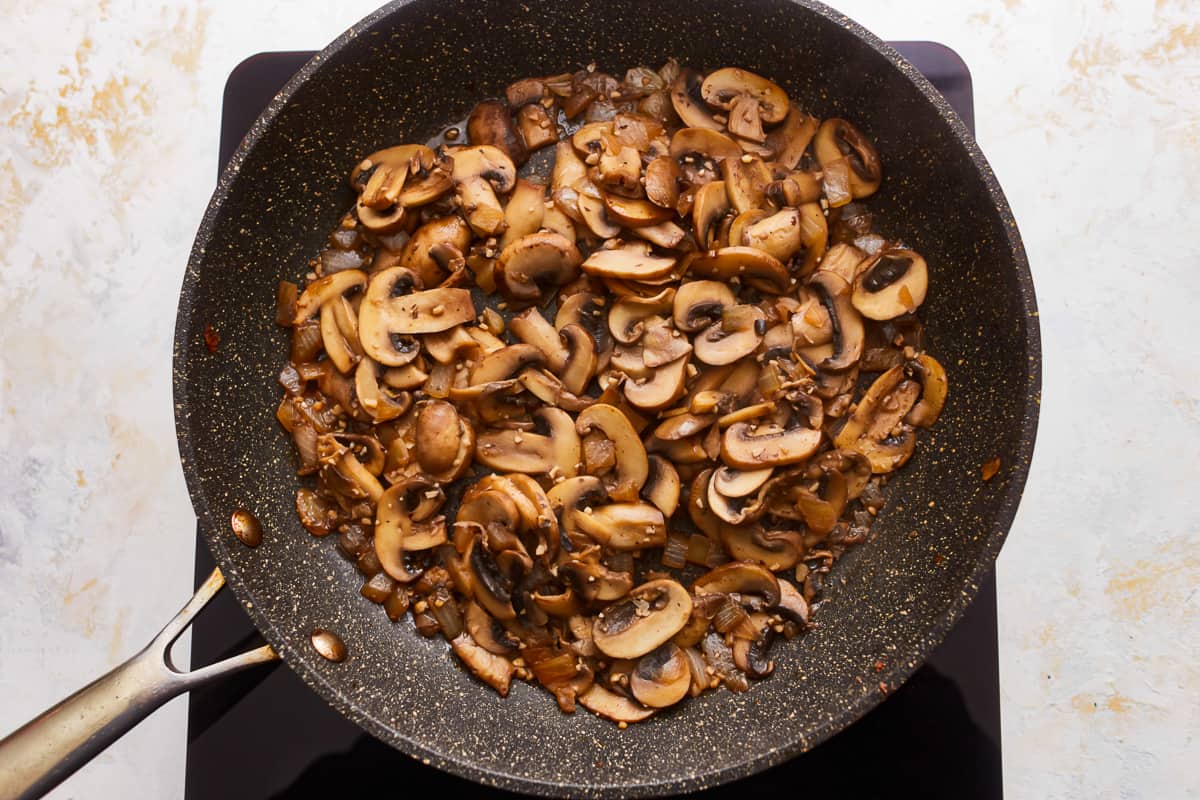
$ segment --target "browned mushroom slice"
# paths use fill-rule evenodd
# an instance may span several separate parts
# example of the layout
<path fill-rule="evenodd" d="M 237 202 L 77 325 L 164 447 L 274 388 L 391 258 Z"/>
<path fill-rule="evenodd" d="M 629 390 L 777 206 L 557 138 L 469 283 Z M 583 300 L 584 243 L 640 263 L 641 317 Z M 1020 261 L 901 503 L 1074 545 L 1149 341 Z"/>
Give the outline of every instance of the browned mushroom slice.
<path fill-rule="evenodd" d="M 594 251 L 582 264 L 583 271 L 589 274 L 605 277 L 635 280 L 653 279 L 668 275 L 676 264 L 676 259 L 667 257 L 658 257 L 648 254 L 645 249 L 634 247 L 623 247 Z"/>
<path fill-rule="evenodd" d="M 534 412 L 534 420 L 545 433 L 514 430 L 491 431 L 476 435 L 476 461 L 493 470 L 541 475 L 570 477 L 576 475 L 581 458 L 581 447 L 574 422 L 568 414 L 560 409 L 546 407 Z"/>
<path fill-rule="evenodd" d="M 688 274 L 716 280 L 730 282 L 736 279 L 762 291 L 774 294 L 784 294 L 792 283 L 784 263 L 755 247 L 733 246 L 706 253 L 696 254 L 687 261 Z"/>
<path fill-rule="evenodd" d="M 568 353 L 557 330 L 545 318 L 537 308 L 529 308 L 512 318 L 508 326 L 514 336 L 523 342 L 533 346 L 541 352 L 548 368 L 555 372 L 560 372 L 566 364 Z"/>
<path fill-rule="evenodd" d="M 602 195 L 608 213 L 613 220 L 630 227 L 644 227 L 658 224 L 669 221 L 674 215 L 674 210 L 661 207 L 645 199 L 627 197 L 605 191 Z"/>
<path fill-rule="evenodd" d="M 858 199 L 871 195 L 879 188 L 882 178 L 882 171 L 879 156 L 872 142 L 851 123 L 843 119 L 832 118 L 824 121 L 817 132 L 813 144 L 815 154 L 823 169 L 827 170 L 839 161 L 844 161 L 847 169 L 851 196 Z"/>
<path fill-rule="evenodd" d="M 385 572 L 395 580 L 405 583 L 415 580 L 418 576 L 410 571 L 405 563 L 405 552 L 428 549 L 447 541 L 444 516 L 419 522 L 414 520 L 409 505 L 408 496 L 413 487 L 411 482 L 403 481 L 392 486 L 378 498 L 374 531 L 374 551 Z"/>
<path fill-rule="evenodd" d="M 646 367 L 652 370 L 689 355 L 693 350 L 693 346 L 686 337 L 673 329 L 669 321 L 660 317 L 654 317 L 647 321 L 646 332 L 642 339 L 642 360 Z"/>
<path fill-rule="evenodd" d="M 444 401 L 435 401 L 422 406 L 418 412 L 415 430 L 415 448 L 417 460 L 424 469 L 431 473 L 441 472 L 451 466 L 459 450 L 461 421 L 454 405 Z"/>
<path fill-rule="evenodd" d="M 520 108 L 517 113 L 517 125 L 529 151 L 532 152 L 558 142 L 558 132 L 557 127 L 544 107 L 539 104 L 530 104 Z"/>
<path fill-rule="evenodd" d="M 780 601 L 781 593 L 779 580 L 763 565 L 751 562 L 737 561 L 718 566 L 694 581 L 692 587 L 695 593 L 716 593 L 761 596 L 767 606 L 774 606 Z"/>
<path fill-rule="evenodd" d="M 612 220 L 598 190 L 589 182 L 582 189 L 576 199 L 576 205 L 582 220 L 589 230 L 598 237 L 604 239 L 610 239 L 620 235 L 621 227 Z"/>
<path fill-rule="evenodd" d="M 801 238 L 800 213 L 797 208 L 786 208 L 776 213 L 762 218 L 746 226 L 738 243 L 757 248 L 785 263 L 798 253 L 803 245 Z M 731 242 L 735 240 L 731 230 Z"/>
<path fill-rule="evenodd" d="M 766 141 L 774 150 L 774 160 L 787 169 L 794 169 L 797 165 L 818 129 L 819 121 L 814 117 L 793 106 L 781 125 L 775 130 L 768 134 Z"/>
<path fill-rule="evenodd" d="M 726 159 L 740 159 L 743 153 L 741 147 L 734 141 L 716 130 L 697 127 L 693 128 L 682 128 L 674 134 L 671 140 L 669 152 L 672 158 L 679 159 L 689 156 L 698 156 L 718 163 Z"/>
<path fill-rule="evenodd" d="M 776 173 L 772 173 L 773 179 L 766 189 L 766 197 L 774 206 L 798 206 L 808 203 L 814 203 L 820 200 L 822 192 L 822 185 L 815 173 L 796 171 L 792 171 L 786 175 L 781 177 Z"/>
<path fill-rule="evenodd" d="M 560 332 L 567 351 L 567 356 L 560 377 L 565 388 L 570 392 L 577 395 L 582 394 L 595 375 L 597 364 L 597 354 L 596 343 L 588 331 L 580 325 L 572 324 L 564 327 Z"/>
<path fill-rule="evenodd" d="M 853 306 L 866 317 L 876 320 L 888 320 L 916 310 L 924 301 L 928 285 L 928 277 L 925 259 L 911 249 L 887 248 L 880 251 L 863 266 L 855 281 L 852 299 Z"/>
<path fill-rule="evenodd" d="M 409 175 L 432 167 L 436 159 L 434 151 L 425 145 L 409 144 L 386 148 L 372 153 L 352 170 L 350 178 L 351 186 L 361 193 L 365 205 L 374 209 L 387 208 L 397 203 L 402 189 Z"/>
<path fill-rule="evenodd" d="M 618 723 L 628 724 L 643 721 L 653 715 L 657 709 L 643 707 L 635 701 L 595 683 L 586 691 L 578 697 L 578 702 L 593 713 Z"/>
<path fill-rule="evenodd" d="M 686 356 L 655 369 L 652 377 L 641 381 L 634 380 L 626 381 L 623 388 L 627 400 L 635 407 L 646 410 L 657 410 L 668 406 L 684 394 L 686 371 L 688 358 Z"/>
<path fill-rule="evenodd" d="M 693 601 L 685 588 L 673 580 L 661 579 L 645 583 L 635 588 L 627 598 L 607 607 L 593 625 L 593 638 L 600 651 L 613 658 L 636 658 L 650 652 L 666 642 L 683 627 L 691 615 Z"/>
<path fill-rule="evenodd" d="M 752 470 L 737 470 L 722 466 L 714 471 L 711 485 L 719 492 L 727 497 L 744 497 L 754 493 L 770 478 L 774 471 L 772 467 Z"/>
<path fill-rule="evenodd" d="M 495 267 L 495 280 L 498 288 L 510 299 L 527 302 L 540 300 L 546 292 L 551 291 L 575 278 L 582 257 L 575 245 L 557 233 L 539 232 L 524 236 L 508 245 L 501 253 Z"/>
<path fill-rule="evenodd" d="M 671 308 L 675 294 L 675 288 L 667 287 L 652 297 L 645 298 L 633 296 L 625 296 L 617 299 L 608 315 L 608 327 L 614 339 L 623 344 L 632 344 L 638 341 L 644 332 L 647 320 Z"/>
<path fill-rule="evenodd" d="M 406 218 L 405 207 L 398 203 L 381 210 L 373 209 L 363 204 L 361 197 L 356 204 L 355 213 L 363 227 L 367 230 L 378 235 L 386 235 L 396 232 L 404 225 Z"/>
<path fill-rule="evenodd" d="M 570 142 L 559 142 L 555 150 L 555 160 L 551 178 L 551 196 L 556 207 L 564 214 L 575 222 L 583 222 L 578 206 L 579 187 L 587 181 L 587 167 L 577 155 Z"/>
<path fill-rule="evenodd" d="M 520 238 L 536 232 L 542 227 L 545 211 L 545 195 L 546 189 L 544 185 L 519 178 L 504 207 L 505 229 L 499 245 L 502 250 Z M 467 234 L 468 244 L 459 245 L 459 249 L 465 252 L 469 243 L 470 233 L 468 228 Z"/>
<path fill-rule="evenodd" d="M 361 287 L 367 283 L 367 274 L 360 270 L 352 269 L 337 272 L 310 282 L 297 300 L 295 315 L 292 320 L 293 325 L 299 326 L 317 313 L 324 304 L 340 297 L 348 291 Z"/>
<path fill-rule="evenodd" d="M 474 145 L 491 145 L 504 152 L 513 163 L 518 166 L 525 163 L 529 154 L 523 137 L 514 124 L 507 107 L 502 101 L 486 100 L 477 104 L 468 117 L 467 128 L 470 143 Z"/>
<path fill-rule="evenodd" d="M 637 149 L 627 145 L 619 148 L 615 153 L 604 151 L 600 157 L 598 167 L 599 185 L 605 192 L 632 198 L 640 197 L 643 193 L 641 181 L 642 173 L 642 164 L 641 157 Z"/>
<path fill-rule="evenodd" d="M 377 363 L 365 356 L 359 361 L 355 371 L 355 394 L 360 405 L 375 422 L 382 422 L 399 417 L 408 410 L 412 402 L 411 395 L 406 392 L 398 397 L 389 389 L 380 386 Z"/>
<path fill-rule="evenodd" d="M 801 305 L 791 314 L 790 323 L 796 346 L 805 347 L 816 345 L 824 345 L 833 339 L 833 327 L 830 315 L 818 294 L 810 289 L 804 287 L 801 291 Z"/>
<path fill-rule="evenodd" d="M 853 284 L 866 263 L 867 256 L 864 252 L 855 246 L 843 243 L 838 243 L 828 249 L 820 263 L 819 269 L 832 272 L 836 274 L 848 283 Z"/>
<path fill-rule="evenodd" d="M 693 229 L 697 242 L 703 249 L 711 244 L 715 229 L 730 210 L 729 198 L 724 181 L 713 181 L 700 188 L 696 193 L 692 207 Z"/>
<path fill-rule="evenodd" d="M 390 366 L 401 366 L 411 361 L 414 356 L 412 348 L 404 343 L 404 335 L 436 333 L 475 319 L 475 310 L 469 293 L 466 289 L 444 288 L 394 296 L 393 291 L 397 279 L 403 278 L 409 272 L 400 266 L 379 272 L 372 277 L 359 311 L 359 337 L 365 353 L 380 363 Z"/>
<path fill-rule="evenodd" d="M 395 263 L 412 271 L 424 286 L 435 285 L 444 274 L 441 266 L 435 258 L 432 250 L 439 245 L 451 245 L 461 252 L 466 252 L 469 247 L 471 239 L 471 229 L 459 215 L 452 215 L 431 220 L 418 228 L 403 246 Z"/>
<path fill-rule="evenodd" d="M 463 615 L 466 629 L 472 639 L 481 647 L 491 653 L 503 656 L 515 655 L 521 642 L 499 624 L 479 605 L 473 601 L 467 601 L 463 606 Z"/>
<path fill-rule="evenodd" d="M 703 77 L 692 68 L 683 68 L 673 82 L 670 91 L 670 98 L 676 113 L 686 126 L 720 131 L 724 126 L 715 120 L 704 102 L 701 91 Z"/>
<path fill-rule="evenodd" d="M 571 143 L 580 157 L 585 159 L 594 155 L 597 160 L 606 148 L 604 133 L 611 133 L 613 126 L 612 121 L 598 121 L 583 124 L 571 137 Z M 588 163 L 595 163 L 594 160 Z"/>
<path fill-rule="evenodd" d="M 671 462 L 658 455 L 649 455 L 648 460 L 648 476 L 642 488 L 642 496 L 655 505 L 668 520 L 678 508 L 681 489 L 679 474 Z"/>
<path fill-rule="evenodd" d="M 543 216 L 542 225 L 543 229 L 552 232 L 557 233 L 573 243 L 577 242 L 577 234 L 574 222 L 555 205 L 552 203 L 547 205 Z"/>
<path fill-rule="evenodd" d="M 610 497 L 619 501 L 635 501 L 647 478 L 649 469 L 646 452 L 641 440 L 626 416 L 618 409 L 608 404 L 595 404 L 580 413 L 576 421 L 576 429 L 581 437 L 596 429 L 614 444 L 616 465 L 613 476 L 608 481 L 606 487 Z"/>
<path fill-rule="evenodd" d="M 691 671 L 683 652 L 677 645 L 667 642 L 640 658 L 630 677 L 630 688 L 637 700 L 648 707 L 665 708 L 678 702 L 686 696 L 691 684 Z"/>
<path fill-rule="evenodd" d="M 611 503 L 577 513 L 574 517 L 574 527 L 605 547 L 621 551 L 635 551 L 660 547 L 666 542 L 666 525 L 664 516 L 656 507 L 647 503 Z"/>
<path fill-rule="evenodd" d="M 739 213 L 758 208 L 767 207 L 766 188 L 772 181 L 770 172 L 760 158 L 747 155 L 740 158 L 721 161 L 721 173 L 730 205 Z"/>
<path fill-rule="evenodd" d="M 675 327 L 684 332 L 694 333 L 718 321 L 724 308 L 735 304 L 734 294 L 724 282 L 701 280 L 682 283 L 674 294 L 673 317 Z"/>
<path fill-rule="evenodd" d="M 943 408 L 948 391 L 948 385 L 946 373 L 939 361 L 923 353 L 905 367 L 906 373 L 922 382 L 921 398 L 910 411 L 905 420 L 908 424 L 929 428 L 936 422 Z"/>
<path fill-rule="evenodd" d="M 495 194 L 509 192 L 515 187 L 516 173 L 514 162 L 501 150 L 489 144 L 458 149 L 453 152 L 452 178 L 457 189 L 460 203 L 468 223 L 478 236 L 490 236 L 500 233 L 504 224 L 504 212 Z"/>
<path fill-rule="evenodd" d="M 673 222 L 667 221 L 658 224 L 632 228 L 631 231 L 636 235 L 663 249 L 672 249 L 678 247 L 685 239 L 687 234 L 684 230 Z"/>
<path fill-rule="evenodd" d="M 778 466 L 802 462 L 814 453 L 820 445 L 822 438 L 822 431 L 805 428 L 784 429 L 771 425 L 760 425 L 756 427 L 751 423 L 741 422 L 729 426 L 723 434 L 721 444 L 721 457 L 727 465 L 744 469 L 758 469 L 768 466 Z"/>
<path fill-rule="evenodd" d="M 761 309 L 747 305 L 739 306 L 735 305 L 724 308 L 722 318 L 694 338 L 695 357 L 701 362 L 712 365 L 731 364 L 754 352 L 761 341 L 765 326 L 765 316 Z"/>
<path fill-rule="evenodd" d="M 780 600 L 776 607 L 784 616 L 802 625 L 808 625 L 810 608 L 802 593 L 788 581 L 784 580 L 779 582 L 781 592 Z"/>
<path fill-rule="evenodd" d="M 709 74 L 704 80 L 701 87 L 701 96 L 709 105 L 726 110 L 733 109 L 737 100 L 745 96 L 757 101 L 758 115 L 764 123 L 775 123 L 784 119 L 790 109 L 786 93 L 776 84 L 754 73 L 742 69 L 729 67 L 717 70 Z"/>
<path fill-rule="evenodd" d="M 469 360 L 476 360 L 483 355 L 478 342 L 469 334 L 464 326 L 460 325 L 444 331 L 425 335 L 422 340 L 425 352 L 440 364 L 453 364 L 465 357 Z"/>
<path fill-rule="evenodd" d="M 731 557 L 740 561 L 761 562 L 766 569 L 773 572 L 789 569 L 795 566 L 806 549 L 801 535 L 788 531 L 764 531 L 759 524 L 739 525 L 724 524 L 720 530 L 719 539 Z M 789 585 L 786 581 L 779 581 L 780 586 Z"/>
<path fill-rule="evenodd" d="M 912 428 L 902 422 L 916 402 L 921 392 L 921 384 L 905 377 L 904 366 L 897 366 L 881 374 L 866 392 L 850 418 L 834 440 L 834 445 L 840 449 L 854 450 L 861 453 L 870 460 L 873 472 L 877 474 L 889 472 L 903 465 L 912 454 L 915 438 Z"/>
<path fill-rule="evenodd" d="M 484 384 L 514 378 L 528 366 L 543 363 L 544 357 L 541 350 L 531 344 L 520 343 L 502 347 L 484 356 L 471 372 L 471 384 Z"/>
<path fill-rule="evenodd" d="M 830 319 L 833 332 L 832 340 L 834 349 L 833 354 L 819 363 L 820 369 L 838 372 L 843 371 L 855 366 L 862 354 L 865 337 L 865 330 L 861 316 L 852 303 L 850 287 L 843 279 L 834 273 L 826 271 L 819 271 L 810 278 L 809 285 L 815 290 Z"/>
<path fill-rule="evenodd" d="M 745 231 L 749 226 L 770 216 L 770 212 L 763 209 L 752 209 L 735 215 L 729 225 L 727 235 L 728 244 L 732 246 L 750 244 L 745 239 Z"/>
<path fill-rule="evenodd" d="M 706 499 L 709 509 L 718 517 L 728 523 L 735 525 L 741 525 L 758 519 L 764 511 L 764 505 L 760 498 L 743 495 L 727 495 L 720 490 L 717 485 L 717 476 L 728 467 L 723 467 L 714 471 L 709 481 L 706 494 Z"/>
<path fill-rule="evenodd" d="M 512 662 L 504 656 L 490 652 L 474 641 L 468 633 L 464 632 L 451 640 L 451 647 L 454 652 L 468 667 L 475 676 L 494 689 L 503 697 L 507 696 L 515 668 Z"/>
<path fill-rule="evenodd" d="M 645 168 L 645 192 L 647 197 L 653 204 L 675 211 L 679 198 L 679 187 L 681 176 L 678 164 L 673 157 L 661 156 L 651 161 Z"/>

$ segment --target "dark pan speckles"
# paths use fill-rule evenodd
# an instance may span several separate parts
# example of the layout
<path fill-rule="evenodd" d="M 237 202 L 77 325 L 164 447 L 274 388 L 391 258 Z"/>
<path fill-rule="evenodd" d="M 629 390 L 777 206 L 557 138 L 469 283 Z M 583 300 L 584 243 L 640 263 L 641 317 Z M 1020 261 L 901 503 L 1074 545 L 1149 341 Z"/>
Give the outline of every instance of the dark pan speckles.
<path fill-rule="evenodd" d="M 327 701 L 375 735 L 420 759 L 481 782 L 541 794 L 616 797 L 680 792 L 739 778 L 809 749 L 857 719 L 906 679 L 958 619 L 992 564 L 1015 513 L 1033 448 L 1040 383 L 1040 348 L 1033 287 L 1014 221 L 993 175 L 960 121 L 916 70 L 855 24 L 815 2 L 695 0 L 687 3 L 418 0 L 388 5 L 337 40 L 299 73 L 258 120 L 223 174 L 201 226 L 185 278 L 176 331 L 175 398 L 180 448 L 188 484 L 215 558 L 257 624 L 292 668 Z M 518 76 L 554 72 L 592 60 L 609 69 L 661 62 L 667 53 L 705 69 L 734 63 L 770 76 L 819 115 L 845 115 L 877 141 L 888 177 L 872 205 L 882 228 L 927 256 L 933 284 L 924 310 L 932 350 L 948 367 L 952 390 L 946 410 L 892 490 L 874 539 L 840 561 L 817 631 L 778 648 L 776 675 L 745 694 L 715 693 L 623 731 L 589 714 L 561 715 L 546 692 L 518 683 L 506 700 L 466 676 L 440 640 L 423 640 L 406 621 L 394 625 L 358 592 L 354 568 L 301 528 L 294 511 L 295 479 L 287 442 L 273 417 L 287 336 L 272 323 L 276 281 L 297 278 L 351 198 L 344 174 L 363 154 L 388 143 L 425 139 Z M 261 546 L 248 549 L 227 532 L 235 508 L 253 509 L 265 530 Z M 309 644 L 317 627 L 338 631 L 351 655 L 341 664 L 327 662 Z M 1005 466 L 991 482 L 980 480 L 980 465 L 998 455 Z M 206 349 L 202 332 L 210 323 L 223 334 L 217 353 Z"/>

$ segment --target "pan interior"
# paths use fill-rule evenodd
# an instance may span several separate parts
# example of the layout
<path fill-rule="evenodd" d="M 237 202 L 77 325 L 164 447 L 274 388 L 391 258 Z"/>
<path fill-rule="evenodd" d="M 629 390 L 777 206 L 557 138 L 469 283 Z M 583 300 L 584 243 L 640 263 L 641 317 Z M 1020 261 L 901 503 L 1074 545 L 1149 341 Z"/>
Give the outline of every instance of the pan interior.
<path fill-rule="evenodd" d="M 615 796 L 680 791 L 741 777 L 815 745 L 867 711 L 912 672 L 962 612 L 992 562 L 1015 512 L 1033 444 L 1040 359 L 1032 286 L 1010 213 L 996 183 L 960 123 L 920 77 L 881 43 L 822 6 L 778 0 L 691 0 L 687 3 L 418 0 L 389 5 L 337 41 L 306 67 L 257 123 L 225 172 L 199 233 L 182 294 L 176 341 L 176 412 L 185 473 L 214 556 L 260 628 L 299 674 L 331 703 L 376 735 L 411 754 L 480 781 L 536 793 Z M 298 280 L 353 197 L 344 176 L 366 152 L 402 141 L 423 141 L 516 78 L 565 71 L 590 62 L 613 73 L 643 63 L 658 67 L 668 54 L 703 70 L 734 64 L 770 77 L 819 117 L 846 116 L 877 142 L 887 178 L 870 205 L 880 230 L 926 255 L 932 286 L 923 310 L 930 350 L 947 367 L 952 388 L 937 428 L 921 437 L 914 459 L 892 484 L 873 539 L 840 561 L 814 632 L 775 647 L 776 674 L 744 694 L 713 693 L 623 731 L 587 713 L 561 715 L 547 692 L 517 682 L 506 700 L 466 675 L 441 641 L 418 637 L 408 620 L 395 624 L 356 592 L 361 579 L 328 542 L 308 536 L 295 517 L 296 478 L 290 442 L 273 417 L 281 393 L 274 379 L 287 357 L 287 333 L 273 324 L 275 286 L 280 279 Z M 306 643 L 314 626 L 335 630 L 346 642 L 351 656 L 342 664 L 325 663 Z M 263 545 L 245 549 L 228 531 L 229 514 L 237 507 L 250 509 L 264 525 Z M 1001 475 L 984 484 L 979 466 L 999 455 Z M 209 354 L 202 340 L 207 325 L 221 334 L 219 351 Z"/>

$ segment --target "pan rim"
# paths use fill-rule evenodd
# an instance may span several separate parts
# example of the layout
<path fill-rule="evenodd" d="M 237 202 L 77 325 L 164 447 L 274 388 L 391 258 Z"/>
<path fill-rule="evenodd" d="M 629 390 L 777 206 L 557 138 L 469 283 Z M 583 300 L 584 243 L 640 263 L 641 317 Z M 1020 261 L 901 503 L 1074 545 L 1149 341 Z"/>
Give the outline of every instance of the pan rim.
<path fill-rule="evenodd" d="M 414 0 L 394 0 L 361 19 L 309 60 L 287 83 L 255 121 L 222 171 L 201 221 L 184 276 L 175 329 L 173 361 L 173 388 L 177 440 L 187 487 L 206 540 L 234 593 L 261 633 L 293 670 L 330 705 L 368 732 L 410 756 L 457 775 L 491 786 L 545 796 L 636 797 L 693 791 L 749 776 L 813 748 L 863 717 L 916 671 L 962 616 L 990 571 L 1015 519 L 1035 448 L 1042 375 L 1041 335 L 1032 275 L 1014 216 L 995 175 L 967 127 L 932 84 L 893 48 L 850 18 L 816 0 L 787 0 L 839 26 L 881 55 L 913 84 L 944 122 L 972 164 L 1004 226 L 1019 293 L 1018 300 L 1026 316 L 1025 351 L 1028 379 L 1014 460 L 992 529 L 987 533 L 981 555 L 958 594 L 906 652 L 909 657 L 893 663 L 879 675 L 880 684 L 846 704 L 840 713 L 822 720 L 811 738 L 791 740 L 776 748 L 758 752 L 740 762 L 680 777 L 634 783 L 578 784 L 545 781 L 490 769 L 429 747 L 378 722 L 368 709 L 357 706 L 308 664 L 308 660 L 263 612 L 240 578 L 236 565 L 223 555 L 222 522 L 210 507 L 195 465 L 195 446 L 187 424 L 186 349 L 194 308 L 192 287 L 198 279 L 219 215 L 241 166 L 293 95 L 321 69 L 325 61 Z"/>

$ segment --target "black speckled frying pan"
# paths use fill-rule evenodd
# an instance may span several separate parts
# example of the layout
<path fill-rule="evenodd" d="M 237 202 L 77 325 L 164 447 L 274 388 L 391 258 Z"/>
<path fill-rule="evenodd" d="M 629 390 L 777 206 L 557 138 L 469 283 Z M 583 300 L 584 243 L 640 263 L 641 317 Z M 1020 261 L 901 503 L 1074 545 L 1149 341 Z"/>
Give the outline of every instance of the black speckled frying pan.
<path fill-rule="evenodd" d="M 924 78 L 884 43 L 838 13 L 809 0 L 604 0 L 400 0 L 376 12 L 316 56 L 269 105 L 226 168 L 202 222 L 184 281 L 175 338 L 175 401 L 181 456 L 192 498 L 219 568 L 274 650 L 325 700 L 379 738 L 428 763 L 484 783 L 537 794 L 610 797 L 677 793 L 739 778 L 807 750 L 858 719 L 904 681 L 957 621 L 994 561 L 1016 511 L 1033 450 L 1040 386 L 1040 343 L 1032 281 L 1014 220 L 993 174 L 961 122 Z M 930 349 L 949 369 L 951 396 L 937 427 L 921 437 L 914 459 L 893 483 L 873 539 L 839 560 L 814 632 L 775 646 L 776 674 L 745 693 L 713 692 L 625 730 L 587 713 L 561 715 L 548 692 L 517 682 L 507 700 L 473 680 L 446 651 L 444 641 L 422 639 L 407 622 L 396 624 L 355 592 L 360 579 L 329 543 L 309 536 L 297 522 L 291 443 L 273 418 L 280 391 L 274 379 L 287 353 L 287 333 L 272 322 L 277 281 L 298 279 L 352 198 L 344 175 L 363 154 L 398 141 L 423 141 L 518 77 L 559 72 L 592 61 L 609 70 L 662 62 L 668 55 L 703 69 L 735 64 L 769 76 L 818 116 L 846 115 L 876 140 L 888 178 L 870 204 L 880 230 L 901 236 L 929 260 L 932 287 L 922 311 Z M 252 510 L 265 530 L 261 546 L 247 548 L 230 533 L 230 514 L 237 507 Z M 309 644 L 316 627 L 336 631 L 350 652 L 342 664 L 323 660 Z M 998 455 L 1001 474 L 983 483 L 979 467 Z M 204 346 L 207 325 L 221 333 L 216 353 Z M 0 798 L 5 795 L 4 744 L 0 744 Z"/>

